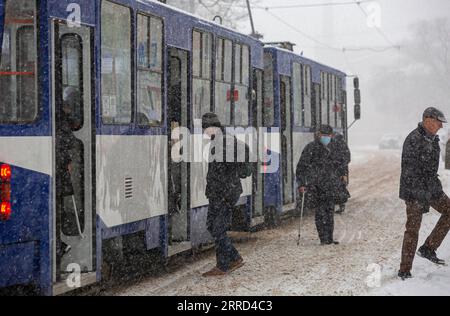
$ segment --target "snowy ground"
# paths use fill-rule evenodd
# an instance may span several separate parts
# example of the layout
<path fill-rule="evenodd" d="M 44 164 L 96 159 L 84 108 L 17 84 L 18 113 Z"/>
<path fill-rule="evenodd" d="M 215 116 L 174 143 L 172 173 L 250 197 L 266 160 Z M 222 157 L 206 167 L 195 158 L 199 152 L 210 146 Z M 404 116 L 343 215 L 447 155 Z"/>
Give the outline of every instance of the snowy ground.
<path fill-rule="evenodd" d="M 236 245 L 247 263 L 244 267 L 223 278 L 204 278 L 200 275 L 212 268 L 215 263 L 215 256 L 212 250 L 189 264 L 181 265 L 174 271 L 157 277 L 149 277 L 136 284 L 123 286 L 109 291 L 111 295 L 209 295 L 217 296 L 240 295 L 405 295 L 413 294 L 424 295 L 434 294 L 450 295 L 450 268 L 444 267 L 440 268 L 420 258 L 416 259 L 413 273 L 415 278 L 404 283 L 395 278 L 398 268 L 405 221 L 405 210 L 404 203 L 398 199 L 398 191 L 400 167 L 400 151 L 379 151 L 374 148 L 354 149 L 350 190 L 353 196 L 347 207 L 347 212 L 341 216 L 336 216 L 336 227 L 335 236 L 342 244 L 338 246 L 320 246 L 312 216 L 306 217 L 301 245 L 297 248 L 298 220 L 290 220 L 277 229 L 263 231 L 253 234 L 248 240 Z M 438 217 L 435 212 L 425 216 L 421 237 L 421 242 L 431 230 Z M 447 238 L 438 254 L 445 259 L 450 260 L 450 242 Z M 442 171 L 444 185 L 450 192 L 450 177 L 447 171 Z"/>

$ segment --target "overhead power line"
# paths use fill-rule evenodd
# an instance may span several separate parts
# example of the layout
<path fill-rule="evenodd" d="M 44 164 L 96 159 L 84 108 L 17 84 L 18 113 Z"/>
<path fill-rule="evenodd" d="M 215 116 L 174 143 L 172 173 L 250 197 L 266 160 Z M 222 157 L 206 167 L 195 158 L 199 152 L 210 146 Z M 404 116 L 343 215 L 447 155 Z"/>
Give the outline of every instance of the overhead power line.
<path fill-rule="evenodd" d="M 319 41 L 313 37 L 307 34 L 296 27 L 287 22 L 283 19 L 280 17 L 269 11 L 266 11 L 266 13 L 270 15 L 274 18 L 276 19 L 283 24 L 287 26 L 304 37 L 305 37 L 314 42 L 320 45 L 332 50 L 340 51 L 342 50 L 336 47 L 333 47 L 325 43 Z"/>
<path fill-rule="evenodd" d="M 310 8 L 319 7 L 336 6 L 340 6 L 355 5 L 355 1 L 350 1 L 346 2 L 325 3 L 307 4 L 288 5 L 274 6 L 253 6 L 258 9 L 271 10 L 283 9 L 302 8 Z M 372 1 L 374 0 L 360 0 L 356 2 L 358 5 L 362 3 L 374 2 Z"/>
<path fill-rule="evenodd" d="M 370 51 L 378 53 L 384 52 L 393 49 L 398 48 L 398 46 L 378 47 L 343 47 L 341 48 L 332 46 L 322 42 L 304 32 L 298 28 L 287 22 L 283 19 L 277 15 L 269 11 L 265 12 L 276 19 L 281 23 L 285 25 L 302 36 L 319 45 L 327 49 L 344 53 L 352 51 L 354 52 L 359 51 Z"/>
<path fill-rule="evenodd" d="M 381 35 L 386 42 L 394 48 L 400 49 L 400 46 L 397 45 L 392 42 L 387 36 L 380 28 L 375 26 L 375 30 Z M 367 19 L 369 16 L 365 10 L 361 7 L 361 2 L 359 1 L 354 1 L 355 5 L 356 3 L 358 7 Z"/>

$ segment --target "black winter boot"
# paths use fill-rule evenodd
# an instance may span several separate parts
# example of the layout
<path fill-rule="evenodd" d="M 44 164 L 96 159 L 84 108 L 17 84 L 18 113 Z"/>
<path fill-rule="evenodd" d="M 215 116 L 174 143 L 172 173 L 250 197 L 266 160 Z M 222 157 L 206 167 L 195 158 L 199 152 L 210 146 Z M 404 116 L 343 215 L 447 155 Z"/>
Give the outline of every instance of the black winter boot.
<path fill-rule="evenodd" d="M 445 261 L 437 257 L 436 252 L 427 247 L 427 246 L 424 245 L 419 248 L 418 253 L 419 256 L 428 260 L 436 264 L 441 265 L 445 265 Z"/>
<path fill-rule="evenodd" d="M 399 271 L 398 276 L 400 278 L 404 281 L 407 279 L 413 278 L 412 277 L 412 276 L 410 272 L 403 272 Z"/>

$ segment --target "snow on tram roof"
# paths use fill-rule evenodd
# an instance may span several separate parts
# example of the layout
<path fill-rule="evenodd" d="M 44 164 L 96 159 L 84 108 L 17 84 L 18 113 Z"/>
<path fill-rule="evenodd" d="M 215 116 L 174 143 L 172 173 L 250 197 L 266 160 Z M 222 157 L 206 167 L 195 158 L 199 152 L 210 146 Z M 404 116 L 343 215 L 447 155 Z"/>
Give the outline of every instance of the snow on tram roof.
<path fill-rule="evenodd" d="M 175 7 L 158 1 L 156 0 L 135 0 L 138 2 L 146 5 L 150 4 L 155 5 L 155 4 L 169 9 L 176 12 L 183 13 L 183 14 L 194 18 L 198 20 L 198 22 L 203 24 L 207 26 L 211 26 L 218 27 L 233 33 L 250 39 L 257 42 L 261 42 L 260 41 L 248 35 L 241 33 L 238 31 L 229 27 L 222 25 L 214 21 L 210 21 L 200 16 L 181 9 Z"/>

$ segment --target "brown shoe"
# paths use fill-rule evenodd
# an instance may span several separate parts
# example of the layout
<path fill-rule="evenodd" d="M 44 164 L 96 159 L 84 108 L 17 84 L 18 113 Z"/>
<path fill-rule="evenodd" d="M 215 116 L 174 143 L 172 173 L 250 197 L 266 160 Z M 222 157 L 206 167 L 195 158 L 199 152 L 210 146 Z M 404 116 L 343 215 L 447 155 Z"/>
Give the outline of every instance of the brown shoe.
<path fill-rule="evenodd" d="M 245 263 L 243 259 L 241 258 L 236 261 L 230 264 L 230 267 L 229 272 L 230 272 L 234 271 L 242 267 Z"/>
<path fill-rule="evenodd" d="M 214 267 L 213 269 L 203 274 L 203 277 L 215 277 L 224 276 L 228 273 L 221 270 L 217 267 Z"/>

